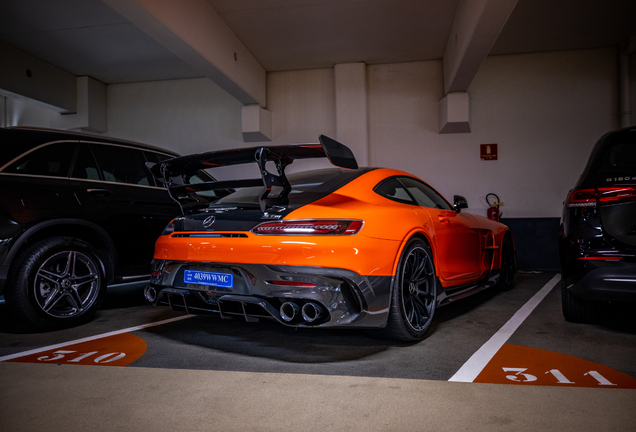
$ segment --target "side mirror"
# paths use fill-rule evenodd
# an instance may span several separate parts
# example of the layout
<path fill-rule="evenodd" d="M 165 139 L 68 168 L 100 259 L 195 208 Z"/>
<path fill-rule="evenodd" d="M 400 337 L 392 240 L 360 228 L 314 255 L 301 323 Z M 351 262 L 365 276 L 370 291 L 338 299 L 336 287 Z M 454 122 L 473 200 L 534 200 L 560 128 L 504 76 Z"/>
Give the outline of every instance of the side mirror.
<path fill-rule="evenodd" d="M 466 198 L 462 196 L 456 195 L 454 197 L 454 206 L 455 210 L 459 213 L 464 208 L 468 208 L 468 204 Z"/>

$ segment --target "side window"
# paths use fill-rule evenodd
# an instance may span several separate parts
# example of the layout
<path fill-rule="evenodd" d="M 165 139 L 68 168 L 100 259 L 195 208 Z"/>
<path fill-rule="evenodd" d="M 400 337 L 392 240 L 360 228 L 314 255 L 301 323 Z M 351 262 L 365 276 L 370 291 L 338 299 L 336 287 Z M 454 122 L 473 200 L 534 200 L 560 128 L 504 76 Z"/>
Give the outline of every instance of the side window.
<path fill-rule="evenodd" d="M 443 209 L 448 210 L 452 210 L 452 207 L 447 203 L 445 199 L 425 183 L 416 180 L 412 178 L 404 177 L 399 179 L 406 187 L 411 195 L 416 199 L 418 205 L 425 207 Z"/>
<path fill-rule="evenodd" d="M 138 185 L 155 185 L 145 165 L 146 160 L 141 150 L 114 145 L 90 144 L 103 177 L 103 180 L 113 182 L 133 184 Z"/>
<path fill-rule="evenodd" d="M 89 146 L 83 143 L 80 147 L 73 171 L 72 177 L 80 179 L 101 180 L 95 159 Z"/>
<path fill-rule="evenodd" d="M 5 168 L 2 172 L 11 173 L 46 176 L 67 178 L 69 174 L 70 165 L 76 146 L 76 142 L 61 142 L 47 145 L 31 152 L 22 157 Z"/>
<path fill-rule="evenodd" d="M 414 205 L 416 204 L 409 195 L 404 186 L 397 178 L 390 178 L 378 184 L 374 189 L 375 192 L 382 196 L 397 202 Z"/>

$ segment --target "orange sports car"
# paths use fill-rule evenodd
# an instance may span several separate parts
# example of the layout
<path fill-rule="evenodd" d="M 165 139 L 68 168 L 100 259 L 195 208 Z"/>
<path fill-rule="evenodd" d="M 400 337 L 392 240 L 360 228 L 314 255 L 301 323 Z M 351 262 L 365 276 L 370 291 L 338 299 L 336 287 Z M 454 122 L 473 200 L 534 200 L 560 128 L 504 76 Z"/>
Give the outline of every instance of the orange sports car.
<path fill-rule="evenodd" d="M 293 327 L 339 327 L 376 328 L 396 340 L 413 341 L 422 339 L 430 326 L 436 307 L 497 285 L 505 289 L 512 287 L 516 265 L 513 239 L 509 229 L 501 223 L 461 211 L 468 204 L 462 196 L 455 196 L 453 206 L 426 183 L 408 173 L 393 169 L 359 168 L 349 147 L 321 135 L 319 144 L 260 147 L 211 152 L 173 158 L 150 166 L 152 173 L 167 186 L 172 197 L 182 207 L 182 214 L 170 223 L 156 243 L 150 283 L 145 292 L 146 298 L 155 304 L 166 304 L 176 310 L 254 321 L 268 318 Z M 262 178 L 225 181 L 193 182 L 199 170 L 246 163 L 257 163 Z M 295 159 L 327 157 L 335 168 L 285 174 L 286 169 Z"/>

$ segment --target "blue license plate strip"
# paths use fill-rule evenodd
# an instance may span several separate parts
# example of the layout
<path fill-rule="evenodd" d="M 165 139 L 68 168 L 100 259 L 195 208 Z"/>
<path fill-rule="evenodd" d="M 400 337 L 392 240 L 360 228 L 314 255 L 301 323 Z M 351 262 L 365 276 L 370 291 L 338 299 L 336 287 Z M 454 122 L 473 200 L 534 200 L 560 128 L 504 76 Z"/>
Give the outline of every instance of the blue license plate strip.
<path fill-rule="evenodd" d="M 194 270 L 185 270 L 184 275 L 184 282 L 188 284 L 193 284 L 202 285 L 233 289 L 233 274 L 229 273 L 222 273 Z"/>

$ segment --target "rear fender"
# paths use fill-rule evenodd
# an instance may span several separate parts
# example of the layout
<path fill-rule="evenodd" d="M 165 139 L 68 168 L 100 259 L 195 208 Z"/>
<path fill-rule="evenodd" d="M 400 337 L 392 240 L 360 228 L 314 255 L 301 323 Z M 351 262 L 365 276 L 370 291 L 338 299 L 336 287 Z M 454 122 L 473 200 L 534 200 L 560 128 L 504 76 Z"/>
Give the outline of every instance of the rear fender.
<path fill-rule="evenodd" d="M 426 242 L 431 249 L 433 255 L 433 259 L 436 273 L 436 276 L 440 276 L 437 273 L 437 259 L 436 252 L 434 248 L 431 234 L 421 229 L 414 229 L 409 232 L 404 238 L 401 242 L 394 261 L 392 271 L 392 275 L 395 276 L 398 268 L 400 259 L 403 252 L 406 246 L 411 239 L 415 238 L 419 238 Z"/>

